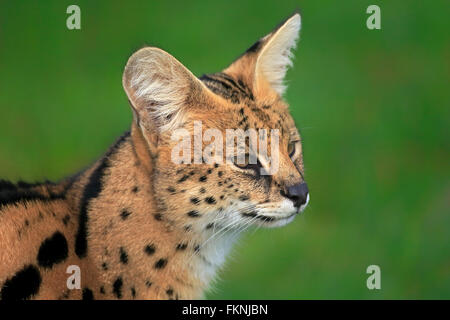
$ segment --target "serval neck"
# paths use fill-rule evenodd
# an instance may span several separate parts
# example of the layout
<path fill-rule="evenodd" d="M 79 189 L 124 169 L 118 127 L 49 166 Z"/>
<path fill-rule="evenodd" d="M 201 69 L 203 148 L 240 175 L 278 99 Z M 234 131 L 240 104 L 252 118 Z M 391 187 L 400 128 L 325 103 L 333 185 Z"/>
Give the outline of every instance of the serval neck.
<path fill-rule="evenodd" d="M 76 233 L 75 252 L 79 258 L 87 260 L 94 265 L 99 276 L 109 282 L 113 282 L 119 278 L 125 282 L 146 284 L 138 291 L 138 295 L 149 298 L 199 298 L 214 278 L 218 269 L 222 266 L 229 251 L 237 235 L 233 230 L 199 227 L 194 223 L 188 226 L 168 215 L 155 197 L 153 180 L 154 176 L 152 158 L 147 156 L 150 151 L 143 148 L 142 141 L 134 132 L 122 136 L 99 161 L 75 178 L 66 194 L 69 203 L 77 214 L 78 226 Z"/>

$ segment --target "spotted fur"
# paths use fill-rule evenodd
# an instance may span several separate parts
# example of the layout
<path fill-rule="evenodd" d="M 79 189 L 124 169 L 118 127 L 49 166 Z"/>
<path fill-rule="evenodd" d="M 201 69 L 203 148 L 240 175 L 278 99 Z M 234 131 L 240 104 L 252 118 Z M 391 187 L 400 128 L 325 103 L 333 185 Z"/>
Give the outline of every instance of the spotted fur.
<path fill-rule="evenodd" d="M 303 167 L 300 136 L 281 96 L 284 91 L 283 79 L 291 60 L 300 27 L 300 16 L 295 14 L 273 31 L 261 39 L 225 70 L 197 78 L 176 59 L 160 48 L 146 47 L 133 54 L 125 67 L 123 85 L 134 114 L 131 130 L 118 139 L 93 166 L 59 183 L 28 184 L 0 181 L 0 298 L 6 300 L 41 299 L 183 299 L 200 298 L 213 280 L 238 234 L 249 225 L 280 226 L 290 222 L 298 211 L 286 194 L 288 187 L 303 182 Z M 202 121 L 203 128 L 232 129 L 264 128 L 281 130 L 280 169 L 274 176 L 261 176 L 255 168 L 243 168 L 228 164 L 174 164 L 171 160 L 171 151 L 177 142 L 170 138 L 174 129 L 183 128 L 191 131 L 194 120 Z M 68 290 L 66 269 L 72 265 L 79 266 L 81 271 L 81 289 Z M 294 143 L 297 151 L 291 156 L 288 152 L 288 143 Z"/>

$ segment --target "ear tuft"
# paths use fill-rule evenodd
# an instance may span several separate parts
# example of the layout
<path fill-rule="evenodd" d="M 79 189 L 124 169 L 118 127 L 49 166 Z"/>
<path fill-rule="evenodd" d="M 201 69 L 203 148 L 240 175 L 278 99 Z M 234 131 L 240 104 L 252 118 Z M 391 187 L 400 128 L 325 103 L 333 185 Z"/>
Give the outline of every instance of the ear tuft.
<path fill-rule="evenodd" d="M 301 26 L 301 19 L 300 14 L 296 13 L 288 19 L 276 30 L 262 39 L 265 42 L 262 49 L 259 54 L 256 63 L 256 78 L 263 76 L 269 83 L 271 87 L 281 95 L 283 94 L 286 88 L 284 80 L 287 70 L 293 64 L 292 59 L 293 55 L 292 50 L 295 49 L 297 41 L 299 37 L 299 33 Z"/>

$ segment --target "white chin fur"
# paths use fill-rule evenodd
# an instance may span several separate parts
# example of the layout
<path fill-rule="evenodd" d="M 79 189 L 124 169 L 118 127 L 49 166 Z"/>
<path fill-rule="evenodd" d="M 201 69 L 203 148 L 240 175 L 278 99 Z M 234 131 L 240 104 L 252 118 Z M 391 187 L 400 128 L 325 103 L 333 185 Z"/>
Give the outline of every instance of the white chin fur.
<path fill-rule="evenodd" d="M 309 193 L 308 193 L 306 201 L 306 203 L 300 206 L 299 212 L 301 212 L 305 209 L 309 202 L 310 198 L 310 197 Z"/>

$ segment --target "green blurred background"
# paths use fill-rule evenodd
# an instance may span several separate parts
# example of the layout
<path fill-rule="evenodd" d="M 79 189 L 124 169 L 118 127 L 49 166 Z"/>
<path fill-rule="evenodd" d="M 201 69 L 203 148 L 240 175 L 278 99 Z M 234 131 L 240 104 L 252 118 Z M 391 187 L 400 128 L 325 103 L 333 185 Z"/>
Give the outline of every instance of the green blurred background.
<path fill-rule="evenodd" d="M 450 195 L 449 148 L 450 3 L 446 1 L 253 1 L 151 1 L 0 1 L 0 177 L 16 180 L 60 179 L 91 163 L 130 125 L 131 113 L 121 86 L 121 74 L 128 56 L 136 49 L 147 44 L 158 46 L 172 53 L 197 75 L 221 70 L 259 38 L 298 8 L 302 15 L 302 30 L 294 67 L 288 74 L 290 86 L 286 97 L 303 137 L 307 179 L 311 192 L 311 202 L 304 215 L 285 228 L 253 231 L 242 239 L 208 297 L 214 299 L 259 299 L 352 298 L 369 299 L 450 298 Z M 366 9 L 371 3 L 381 6 L 382 30 L 366 29 Z M 81 30 L 69 31 L 66 27 L 66 7 L 77 3 L 81 8 Z M 366 267 L 372 264 L 381 266 L 381 290 L 369 291 L 366 286 Z"/>

